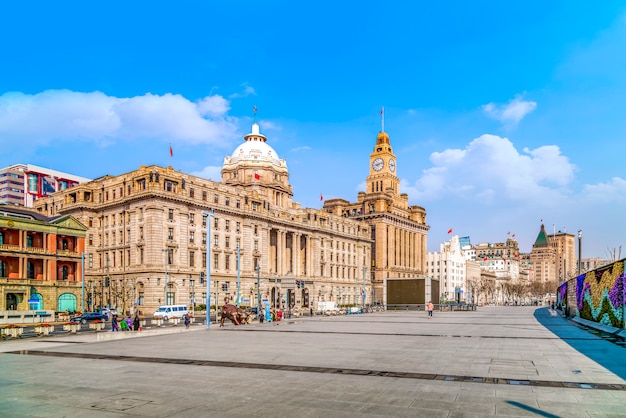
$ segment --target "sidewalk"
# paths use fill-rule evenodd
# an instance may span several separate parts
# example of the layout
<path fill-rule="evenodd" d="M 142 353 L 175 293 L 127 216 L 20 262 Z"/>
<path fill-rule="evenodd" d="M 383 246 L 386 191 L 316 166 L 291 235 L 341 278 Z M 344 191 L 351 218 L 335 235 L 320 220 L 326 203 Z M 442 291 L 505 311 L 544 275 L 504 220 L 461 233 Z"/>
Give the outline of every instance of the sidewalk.
<path fill-rule="evenodd" d="M 203 416 L 230 417 L 361 417 L 386 416 L 471 417 L 497 416 L 592 417 L 626 416 L 626 350 L 581 329 L 543 307 L 487 307 L 476 311 L 436 312 L 430 321 L 424 312 L 404 311 L 330 317 L 299 318 L 273 323 L 219 327 L 212 325 L 209 332 L 202 325 L 174 334 L 100 342 L 81 335 L 0 343 L 0 366 L 3 372 L 0 378 L 4 396 L 0 400 L 0 411 L 10 411 L 10 416 L 171 417 Z"/>

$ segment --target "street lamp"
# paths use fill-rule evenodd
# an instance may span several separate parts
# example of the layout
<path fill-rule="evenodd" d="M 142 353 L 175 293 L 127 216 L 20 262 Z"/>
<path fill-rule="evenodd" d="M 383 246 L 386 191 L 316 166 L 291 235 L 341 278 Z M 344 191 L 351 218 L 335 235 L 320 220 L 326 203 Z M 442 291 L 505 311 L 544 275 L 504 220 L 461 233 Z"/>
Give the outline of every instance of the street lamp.
<path fill-rule="evenodd" d="M 240 259 L 240 248 L 238 244 L 237 249 L 237 292 L 236 307 L 240 307 L 241 296 L 240 281 L 241 276 Z"/>
<path fill-rule="evenodd" d="M 164 299 L 166 306 L 168 303 L 168 299 L 167 295 L 168 287 L 168 262 L 169 252 L 168 254 L 169 249 L 166 248 L 161 250 L 164 254 L 164 265 L 165 277 L 164 294 L 165 298 Z"/>
<path fill-rule="evenodd" d="M 210 229 L 210 218 L 214 216 L 214 210 L 209 211 L 202 211 L 202 215 L 206 216 L 207 232 L 207 242 L 206 265 L 207 270 L 206 285 L 206 329 L 209 330 L 210 328 L 210 284 L 211 280 L 210 273 L 210 248 L 211 244 Z M 217 318 L 217 299 L 216 301 L 216 320 Z"/>
<path fill-rule="evenodd" d="M 261 315 L 261 307 L 262 309 L 261 303 L 260 284 L 260 272 L 261 268 L 259 263 L 256 268 L 257 272 L 257 311 L 258 315 Z"/>
<path fill-rule="evenodd" d="M 582 253 L 582 230 L 578 230 L 578 248 L 579 252 L 578 257 L 578 276 L 582 275 L 581 274 Z"/>

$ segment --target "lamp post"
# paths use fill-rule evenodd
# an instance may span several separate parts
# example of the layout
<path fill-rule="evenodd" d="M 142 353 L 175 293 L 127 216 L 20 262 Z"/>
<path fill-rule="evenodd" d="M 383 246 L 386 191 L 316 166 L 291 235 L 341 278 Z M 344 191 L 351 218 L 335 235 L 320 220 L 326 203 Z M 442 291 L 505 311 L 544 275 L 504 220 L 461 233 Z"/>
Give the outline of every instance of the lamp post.
<path fill-rule="evenodd" d="M 168 304 L 167 292 L 168 288 L 168 262 L 169 252 L 168 254 L 169 249 L 165 248 L 166 249 L 162 249 L 162 251 L 164 255 L 164 267 L 165 277 L 164 294 L 165 298 L 164 299 L 164 304 Z"/>
<path fill-rule="evenodd" d="M 85 308 L 85 279 L 84 274 L 85 264 L 84 259 L 85 261 L 85 256 L 84 251 L 81 256 L 81 285 L 82 289 L 81 308 L 81 312 L 84 313 L 85 311 L 84 306 Z"/>
<path fill-rule="evenodd" d="M 366 292 L 366 279 L 367 267 L 363 267 L 363 287 L 361 295 L 362 301 L 362 308 L 365 306 L 367 290 Z"/>
<path fill-rule="evenodd" d="M 236 306 L 240 308 L 241 292 L 240 286 L 241 280 L 240 282 L 241 277 L 240 258 L 240 248 L 238 244 L 237 249 L 237 293 Z"/>
<path fill-rule="evenodd" d="M 578 276 L 582 275 L 581 274 L 582 253 L 582 230 L 578 230 L 578 248 L 579 252 L 578 257 Z"/>
<path fill-rule="evenodd" d="M 210 249 L 211 245 L 210 228 L 210 218 L 214 216 L 214 210 L 210 211 L 202 211 L 202 215 L 206 216 L 207 232 L 207 242 L 206 265 L 207 270 L 206 285 L 206 329 L 209 330 L 210 328 L 210 284 L 211 280 L 210 273 Z M 216 320 L 217 318 L 217 299 L 216 301 Z"/>
<path fill-rule="evenodd" d="M 257 272 L 257 305 L 258 315 L 261 315 L 261 307 L 262 309 L 261 302 L 260 283 L 260 272 L 261 268 L 259 263 L 256 268 Z"/>

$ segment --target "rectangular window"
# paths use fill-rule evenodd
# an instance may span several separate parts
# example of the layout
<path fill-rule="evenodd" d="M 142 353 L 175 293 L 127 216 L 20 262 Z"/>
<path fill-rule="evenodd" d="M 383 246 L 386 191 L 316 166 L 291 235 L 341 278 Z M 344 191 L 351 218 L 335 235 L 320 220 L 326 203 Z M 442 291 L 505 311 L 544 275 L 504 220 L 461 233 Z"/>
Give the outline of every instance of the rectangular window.
<path fill-rule="evenodd" d="M 230 231 L 230 222 L 229 220 L 225 220 L 225 231 Z"/>
<path fill-rule="evenodd" d="M 229 288 L 229 284 L 230 283 L 226 282 L 221 284 L 223 293 L 224 292 L 228 292 Z"/>
<path fill-rule="evenodd" d="M 202 245 L 206 245 L 207 241 L 207 235 L 204 231 L 202 234 Z"/>
<path fill-rule="evenodd" d="M 218 259 L 218 254 L 214 254 L 213 257 L 213 267 L 216 271 L 219 267 L 219 262 L 218 264 L 219 257 Z"/>
<path fill-rule="evenodd" d="M 174 229 L 172 228 L 168 228 L 168 240 L 173 240 L 174 238 Z"/>
<path fill-rule="evenodd" d="M 238 233 L 240 232 L 240 228 L 241 226 L 240 222 L 237 222 L 236 225 L 236 232 Z"/>
<path fill-rule="evenodd" d="M 144 236 L 143 231 L 143 227 L 139 227 L 139 239 L 142 240 L 143 240 Z"/>
<path fill-rule="evenodd" d="M 91 234 L 90 233 L 88 242 L 91 247 L 93 244 L 93 234 Z"/>
<path fill-rule="evenodd" d="M 230 255 L 226 254 L 228 255 L 225 255 L 225 270 L 228 271 L 230 270 Z"/>
<path fill-rule="evenodd" d="M 195 194 L 194 188 L 190 188 L 189 193 L 190 197 L 193 198 L 194 198 Z"/>
<path fill-rule="evenodd" d="M 89 227 L 93 227 L 93 217 L 89 217 L 88 225 Z"/>
<path fill-rule="evenodd" d="M 258 242 L 256 239 L 254 242 L 254 251 L 258 251 Z M 322 252 L 322 256 L 323 258 L 323 254 Z"/>
<path fill-rule="evenodd" d="M 207 262 L 206 256 L 207 256 L 206 252 L 202 252 L 202 268 L 206 268 L 207 267 L 207 263 L 206 260 Z"/>
<path fill-rule="evenodd" d="M 214 203 L 216 203 L 216 205 L 219 201 L 219 196 L 216 194 L 214 194 Z"/>
<path fill-rule="evenodd" d="M 236 202 L 236 208 L 240 208 L 241 207 L 241 203 L 239 199 L 237 199 Z"/>
<path fill-rule="evenodd" d="M 228 206 L 229 206 L 230 201 L 229 197 L 225 197 L 225 205 Z"/>
<path fill-rule="evenodd" d="M 230 244 L 230 239 L 227 235 L 227 237 L 225 237 L 225 248 L 230 248 L 229 242 Z"/>
<path fill-rule="evenodd" d="M 195 232 L 194 231 L 190 231 L 190 235 L 189 237 L 190 243 L 194 243 Z"/>
<path fill-rule="evenodd" d="M 191 213 L 189 215 L 189 221 L 191 225 L 194 225 L 195 221 L 195 214 Z"/>
<path fill-rule="evenodd" d="M 190 267 L 194 267 L 195 265 L 195 253 L 194 251 L 190 251 L 189 254 L 189 265 Z"/>
<path fill-rule="evenodd" d="M 204 191 L 202 193 L 202 200 L 205 201 L 207 200 L 207 193 L 208 192 Z"/>
<path fill-rule="evenodd" d="M 172 248 L 168 248 L 167 251 L 167 264 L 169 265 L 173 264 L 173 250 Z"/>
<path fill-rule="evenodd" d="M 168 212 L 168 220 L 173 221 L 174 217 L 174 211 L 173 209 L 169 209 Z"/>
<path fill-rule="evenodd" d="M 236 248 L 241 248 L 240 242 L 240 238 L 236 238 Z"/>
<path fill-rule="evenodd" d="M 216 217 L 214 217 L 214 228 L 217 229 L 219 228 L 219 219 Z"/>
<path fill-rule="evenodd" d="M 219 246 L 218 237 L 219 236 L 214 236 L 214 246 L 217 247 Z"/>
<path fill-rule="evenodd" d="M 140 261 L 139 259 L 139 264 L 142 265 L 144 264 L 144 249 L 142 248 L 139 249 L 140 257 L 139 255 Z"/>

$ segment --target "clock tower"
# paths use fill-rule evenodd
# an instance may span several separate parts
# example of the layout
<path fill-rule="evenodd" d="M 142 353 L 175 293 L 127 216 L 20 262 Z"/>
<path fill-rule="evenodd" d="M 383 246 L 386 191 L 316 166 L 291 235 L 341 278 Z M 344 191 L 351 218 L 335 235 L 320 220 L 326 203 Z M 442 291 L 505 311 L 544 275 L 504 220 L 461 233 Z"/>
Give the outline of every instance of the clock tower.
<path fill-rule="evenodd" d="M 401 303 L 423 304 L 430 300 L 437 301 L 438 289 L 427 276 L 427 235 L 429 227 L 426 223 L 426 211 L 422 206 L 409 205 L 407 193 L 400 193 L 400 181 L 397 175 L 397 160 L 392 148 L 389 135 L 383 129 L 377 136 L 373 151 L 369 158 L 369 174 L 366 179 L 366 190 L 358 193 L 357 202 L 349 202 L 343 199 L 329 199 L 324 202 L 324 211 L 365 221 L 371 227 L 372 248 L 371 265 L 367 272 L 374 291 L 372 295 L 366 295 L 368 303 L 387 303 L 400 297 L 405 299 Z M 386 286 L 389 281 L 402 284 L 391 289 Z M 420 289 L 416 294 L 414 289 Z"/>
<path fill-rule="evenodd" d="M 370 155 L 370 164 L 369 175 L 366 180 L 367 193 L 374 195 L 379 193 L 388 195 L 390 197 L 399 197 L 399 181 L 396 171 L 396 158 L 391 147 L 389 136 L 386 132 L 380 132 L 377 137 L 376 143 L 373 151 Z"/>

